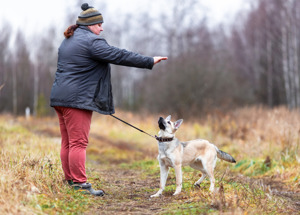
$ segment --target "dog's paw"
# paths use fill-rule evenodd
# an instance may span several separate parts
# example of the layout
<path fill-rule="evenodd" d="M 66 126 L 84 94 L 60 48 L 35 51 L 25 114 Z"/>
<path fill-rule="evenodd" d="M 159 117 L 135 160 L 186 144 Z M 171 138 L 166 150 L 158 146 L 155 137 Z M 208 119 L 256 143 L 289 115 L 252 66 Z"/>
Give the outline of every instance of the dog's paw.
<path fill-rule="evenodd" d="M 163 191 L 163 189 L 161 189 L 155 194 L 150 196 L 150 198 L 157 197 L 161 196 Z"/>
<path fill-rule="evenodd" d="M 153 194 L 155 195 L 151 195 L 150 198 L 160 197 L 159 196 L 161 195 L 159 194 Z"/>
<path fill-rule="evenodd" d="M 196 188 L 200 188 L 200 184 L 195 183 L 194 186 Z"/>
<path fill-rule="evenodd" d="M 174 196 L 178 195 L 182 192 L 176 192 L 172 195 Z"/>

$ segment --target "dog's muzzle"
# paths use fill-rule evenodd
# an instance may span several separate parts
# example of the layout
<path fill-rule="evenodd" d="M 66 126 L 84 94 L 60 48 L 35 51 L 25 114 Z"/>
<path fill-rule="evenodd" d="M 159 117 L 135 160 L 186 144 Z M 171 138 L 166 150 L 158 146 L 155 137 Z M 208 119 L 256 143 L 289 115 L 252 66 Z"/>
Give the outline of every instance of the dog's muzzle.
<path fill-rule="evenodd" d="M 159 128 L 162 130 L 166 130 L 164 129 L 166 128 L 164 124 L 164 120 L 161 116 L 158 121 Z"/>

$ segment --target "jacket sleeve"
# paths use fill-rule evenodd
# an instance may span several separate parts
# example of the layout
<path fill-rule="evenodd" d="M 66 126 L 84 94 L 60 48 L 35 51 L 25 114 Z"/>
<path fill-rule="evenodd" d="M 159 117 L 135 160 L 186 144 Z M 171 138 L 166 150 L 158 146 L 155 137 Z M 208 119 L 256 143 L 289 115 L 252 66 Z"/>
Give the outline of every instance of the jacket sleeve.
<path fill-rule="evenodd" d="M 112 46 L 111 46 L 107 43 L 105 39 L 101 38 L 97 39 L 95 39 L 91 45 L 91 52 L 93 59 L 95 59 L 101 61 L 118 65 L 120 65 L 132 67 L 143 68 L 152 69 L 154 64 L 154 60 L 152 57 L 144 56 L 140 54 L 133 52 L 128 51 L 124 49 L 120 49 L 116 47 Z"/>

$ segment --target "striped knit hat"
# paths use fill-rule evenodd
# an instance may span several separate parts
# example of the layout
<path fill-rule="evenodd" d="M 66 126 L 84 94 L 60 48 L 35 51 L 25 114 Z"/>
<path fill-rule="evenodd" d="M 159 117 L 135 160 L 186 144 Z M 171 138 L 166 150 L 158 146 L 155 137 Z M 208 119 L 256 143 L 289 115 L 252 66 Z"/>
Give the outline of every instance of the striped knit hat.
<path fill-rule="evenodd" d="M 78 17 L 76 24 L 81 25 L 87 26 L 89 25 L 93 25 L 101 23 L 103 23 L 103 19 L 102 15 L 99 11 L 95 9 L 91 6 L 90 7 L 87 3 L 83 3 L 85 4 L 82 4 L 81 9 L 83 10 Z"/>

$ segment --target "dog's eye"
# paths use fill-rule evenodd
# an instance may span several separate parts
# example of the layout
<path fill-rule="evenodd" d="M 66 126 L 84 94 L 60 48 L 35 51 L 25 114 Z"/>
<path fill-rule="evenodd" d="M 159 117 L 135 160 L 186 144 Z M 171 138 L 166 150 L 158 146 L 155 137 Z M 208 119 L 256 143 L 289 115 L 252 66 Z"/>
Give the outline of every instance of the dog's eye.
<path fill-rule="evenodd" d="M 171 125 L 170 121 L 168 121 L 168 125 L 169 123 Z"/>

